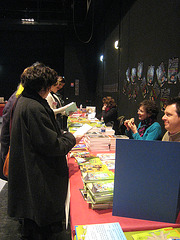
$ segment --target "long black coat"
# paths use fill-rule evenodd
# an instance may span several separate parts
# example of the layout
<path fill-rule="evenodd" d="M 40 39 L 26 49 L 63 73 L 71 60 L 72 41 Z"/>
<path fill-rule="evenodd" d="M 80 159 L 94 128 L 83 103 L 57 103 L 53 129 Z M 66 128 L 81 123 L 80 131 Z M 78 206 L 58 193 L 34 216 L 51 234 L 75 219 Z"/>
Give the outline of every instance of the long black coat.
<path fill-rule="evenodd" d="M 11 133 L 10 154 L 9 170 L 8 189 L 8 213 L 11 217 L 24 218 L 28 218 L 33 220 L 40 226 L 44 226 L 61 220 L 64 216 L 64 206 L 67 192 L 68 176 L 68 170 L 66 158 L 66 155 L 76 143 L 75 137 L 70 133 L 66 133 L 58 132 L 55 123 L 55 118 L 52 122 L 52 114 L 49 118 L 49 110 L 54 115 L 50 107 L 47 112 L 47 106 L 44 99 L 42 100 L 43 104 L 39 101 L 38 97 L 33 99 L 28 97 L 21 96 L 18 101 L 14 113 Z"/>

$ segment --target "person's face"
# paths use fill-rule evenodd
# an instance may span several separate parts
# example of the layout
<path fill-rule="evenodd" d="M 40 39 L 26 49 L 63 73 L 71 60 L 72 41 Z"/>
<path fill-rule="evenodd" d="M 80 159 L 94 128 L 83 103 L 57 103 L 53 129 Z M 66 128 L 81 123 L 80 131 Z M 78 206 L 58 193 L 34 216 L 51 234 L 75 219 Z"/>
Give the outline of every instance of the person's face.
<path fill-rule="evenodd" d="M 51 91 L 55 93 L 59 90 L 58 87 L 59 85 L 57 83 L 51 86 Z"/>
<path fill-rule="evenodd" d="M 60 82 L 58 85 L 58 90 L 62 89 L 64 87 L 65 83 Z"/>
<path fill-rule="evenodd" d="M 165 129 L 170 133 L 172 133 L 170 134 L 176 133 L 180 131 L 180 118 L 177 113 L 176 110 L 176 104 L 171 104 L 173 105 L 169 105 L 165 108 L 164 115 L 162 118 L 162 119 L 164 122 Z"/>
<path fill-rule="evenodd" d="M 145 106 L 140 106 L 138 110 L 138 112 L 139 120 L 142 121 L 148 118 L 149 117 L 149 113 L 148 115 L 144 107 Z"/>

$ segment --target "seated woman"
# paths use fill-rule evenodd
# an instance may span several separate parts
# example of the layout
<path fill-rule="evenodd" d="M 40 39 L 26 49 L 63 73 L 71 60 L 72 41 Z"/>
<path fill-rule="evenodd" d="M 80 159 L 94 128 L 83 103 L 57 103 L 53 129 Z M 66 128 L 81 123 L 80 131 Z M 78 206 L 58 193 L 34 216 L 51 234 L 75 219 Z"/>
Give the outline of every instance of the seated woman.
<path fill-rule="evenodd" d="M 119 134 L 118 127 L 119 124 L 118 123 L 117 116 L 118 118 L 117 106 L 114 99 L 111 97 L 106 97 L 106 101 L 104 101 L 104 104 L 102 108 L 102 115 L 104 122 L 106 126 L 112 126 L 113 130 L 115 131 L 115 135 L 118 135 Z"/>
<path fill-rule="evenodd" d="M 126 120 L 124 123 L 127 129 L 126 131 L 126 135 L 131 139 L 144 140 L 160 140 L 161 138 L 161 127 L 159 123 L 157 122 L 158 108 L 155 102 L 150 100 L 143 100 L 145 101 L 141 102 L 138 110 L 138 114 L 140 122 L 138 126 L 138 129 L 134 122 L 134 118 L 129 119 L 131 120 Z"/>

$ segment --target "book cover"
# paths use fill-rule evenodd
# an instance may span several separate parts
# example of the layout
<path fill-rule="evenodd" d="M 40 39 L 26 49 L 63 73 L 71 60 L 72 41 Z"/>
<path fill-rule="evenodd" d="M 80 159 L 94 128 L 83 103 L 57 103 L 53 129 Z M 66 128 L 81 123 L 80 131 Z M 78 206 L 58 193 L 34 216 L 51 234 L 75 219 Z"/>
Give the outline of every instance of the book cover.
<path fill-rule="evenodd" d="M 73 158 L 78 157 L 83 157 L 81 158 L 91 157 L 92 156 L 89 151 L 81 151 L 77 150 L 79 151 L 74 150 L 73 152 L 70 152 L 70 157 L 75 157 Z"/>
<path fill-rule="evenodd" d="M 86 160 L 82 163 L 79 165 L 86 165 L 90 164 L 91 166 L 91 164 L 100 165 L 102 164 L 101 160 L 97 157 L 88 157 L 83 159 Z"/>
<path fill-rule="evenodd" d="M 82 173 L 82 176 L 83 180 L 85 183 L 98 181 L 113 180 L 114 178 L 114 173 L 110 171 L 106 171 L 104 172 L 94 172 Z"/>
<path fill-rule="evenodd" d="M 79 150 L 84 151 L 88 151 L 88 150 L 85 144 L 81 143 L 77 144 L 70 150 L 72 151 L 76 150 L 75 151 Z"/>
<path fill-rule="evenodd" d="M 180 239 L 180 234 L 177 230 L 172 228 L 173 227 L 168 227 L 170 228 L 165 228 L 149 231 L 145 231 L 140 233 L 134 234 L 132 236 L 134 240 L 163 240 L 170 239 L 168 240 L 176 239 Z"/>
<path fill-rule="evenodd" d="M 66 107 L 65 110 L 66 114 L 69 115 L 71 111 L 72 112 L 76 112 L 77 111 L 77 107 L 75 102 L 73 102 L 65 106 Z"/>
<path fill-rule="evenodd" d="M 98 156 L 96 157 L 98 157 L 102 160 L 115 160 L 115 153 L 100 153 L 96 155 Z"/>
<path fill-rule="evenodd" d="M 83 225 L 79 225 L 75 226 L 76 238 L 76 240 L 94 240 L 92 239 L 101 240 L 115 240 L 113 239 L 120 240 L 126 240 L 126 238 L 119 223 L 117 222 L 115 223 L 109 223 L 99 224 Z"/>
<path fill-rule="evenodd" d="M 81 172 L 93 172 L 104 171 L 108 171 L 108 169 L 106 165 L 103 165 L 102 163 L 100 164 L 88 164 L 80 165 L 80 168 Z"/>
<path fill-rule="evenodd" d="M 87 183 L 86 186 L 92 195 L 99 195 L 103 193 L 105 194 L 106 193 L 113 193 L 114 187 L 114 180 L 110 180 L 108 181 L 102 181 L 90 183 Z"/>
<path fill-rule="evenodd" d="M 105 164 L 108 168 L 110 170 L 114 170 L 115 168 L 115 160 L 102 160 L 102 164 Z"/>
<path fill-rule="evenodd" d="M 62 107 L 55 109 L 54 110 L 55 114 L 61 113 L 65 112 L 66 114 L 67 115 L 68 115 L 72 112 L 76 112 L 77 111 L 77 107 L 75 102 L 72 102 Z"/>

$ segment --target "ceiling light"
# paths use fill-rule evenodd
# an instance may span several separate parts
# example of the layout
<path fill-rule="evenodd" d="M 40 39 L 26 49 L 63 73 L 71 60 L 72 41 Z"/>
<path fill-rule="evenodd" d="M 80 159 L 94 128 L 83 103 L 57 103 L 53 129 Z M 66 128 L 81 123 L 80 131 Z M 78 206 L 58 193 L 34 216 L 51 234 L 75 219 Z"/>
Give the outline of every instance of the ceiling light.
<path fill-rule="evenodd" d="M 27 18 L 25 19 L 21 19 L 23 25 L 24 24 L 34 24 L 35 20 L 32 18 Z"/>
<path fill-rule="evenodd" d="M 102 54 L 100 57 L 100 61 L 103 62 L 103 60 L 104 56 Z"/>
<path fill-rule="evenodd" d="M 114 45 L 115 49 L 119 49 L 119 40 L 115 41 Z"/>

